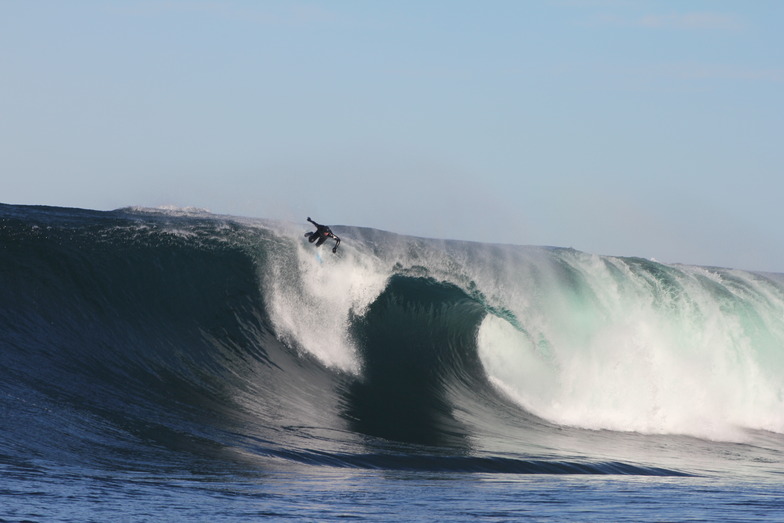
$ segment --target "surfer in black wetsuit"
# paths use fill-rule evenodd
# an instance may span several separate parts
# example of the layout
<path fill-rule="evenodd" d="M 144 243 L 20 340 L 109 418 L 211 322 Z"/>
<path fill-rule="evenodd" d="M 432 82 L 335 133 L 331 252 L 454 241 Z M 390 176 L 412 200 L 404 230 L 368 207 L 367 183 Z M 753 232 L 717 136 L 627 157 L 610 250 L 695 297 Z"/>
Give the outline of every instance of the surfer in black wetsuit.
<path fill-rule="evenodd" d="M 313 232 L 305 233 L 311 243 L 316 242 L 316 247 L 320 246 L 329 238 L 333 238 L 336 242 L 332 250 L 333 253 L 336 253 L 338 245 L 340 244 L 340 238 L 333 233 L 328 226 L 322 225 L 317 223 L 308 216 L 307 220 L 318 228 Z"/>

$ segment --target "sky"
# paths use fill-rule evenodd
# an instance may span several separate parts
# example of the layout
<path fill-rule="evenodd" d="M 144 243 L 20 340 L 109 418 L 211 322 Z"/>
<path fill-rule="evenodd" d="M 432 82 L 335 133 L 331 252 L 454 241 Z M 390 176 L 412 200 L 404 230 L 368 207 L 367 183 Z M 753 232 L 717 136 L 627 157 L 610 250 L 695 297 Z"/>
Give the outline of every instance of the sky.
<path fill-rule="evenodd" d="M 0 0 L 0 202 L 109 210 L 129 206 L 197 207 L 217 213 L 305 223 L 307 215 L 325 224 L 372 227 L 409 235 L 487 242 L 568 247 L 596 254 L 645 257 L 662 261 L 784 273 L 784 1 L 509 0 L 323 1 L 183 0 Z"/>

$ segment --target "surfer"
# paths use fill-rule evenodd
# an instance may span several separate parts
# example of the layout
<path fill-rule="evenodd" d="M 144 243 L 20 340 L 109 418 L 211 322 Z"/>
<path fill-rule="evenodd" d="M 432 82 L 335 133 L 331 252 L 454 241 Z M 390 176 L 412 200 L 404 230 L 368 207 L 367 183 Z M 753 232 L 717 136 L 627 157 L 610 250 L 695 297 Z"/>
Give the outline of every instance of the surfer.
<path fill-rule="evenodd" d="M 317 223 L 308 216 L 307 221 L 308 221 L 317 227 L 317 231 L 305 233 L 308 238 L 310 243 L 316 242 L 316 247 L 320 246 L 329 238 L 333 238 L 336 242 L 332 250 L 333 253 L 336 253 L 338 245 L 340 244 L 340 238 L 333 233 L 328 226 L 322 225 Z"/>

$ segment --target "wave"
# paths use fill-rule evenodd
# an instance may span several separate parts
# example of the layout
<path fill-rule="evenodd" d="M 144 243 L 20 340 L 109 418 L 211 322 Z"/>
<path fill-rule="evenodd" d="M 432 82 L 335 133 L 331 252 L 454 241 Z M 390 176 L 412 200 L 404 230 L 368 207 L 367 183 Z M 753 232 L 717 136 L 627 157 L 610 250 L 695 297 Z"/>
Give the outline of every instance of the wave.
<path fill-rule="evenodd" d="M 344 240 L 337 255 L 319 251 L 303 240 L 304 225 L 220 216 L 197 210 L 127 208 L 110 212 L 0 204 L 0 409 L 7 427 L 0 435 L 0 460 L 27 462 L 37 459 L 139 468 L 239 462 L 269 467 L 313 465 L 378 469 L 567 474 L 681 474 L 677 460 L 641 458 L 657 436 L 675 437 L 684 449 L 696 445 L 688 436 L 717 441 L 743 441 L 756 431 L 784 434 L 784 276 L 665 264 L 643 259 L 596 256 L 568 249 L 496 245 L 406 237 L 368 228 L 332 227 Z"/>

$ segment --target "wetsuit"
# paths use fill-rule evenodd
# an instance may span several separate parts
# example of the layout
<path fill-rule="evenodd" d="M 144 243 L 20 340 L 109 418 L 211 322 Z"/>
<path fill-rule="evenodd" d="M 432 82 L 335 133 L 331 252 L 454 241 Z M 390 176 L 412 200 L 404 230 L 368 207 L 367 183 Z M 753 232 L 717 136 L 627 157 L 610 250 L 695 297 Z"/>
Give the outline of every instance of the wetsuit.
<path fill-rule="evenodd" d="M 329 238 L 333 238 L 336 242 L 332 250 L 333 253 L 336 253 L 337 248 L 341 240 L 332 232 L 328 226 L 322 225 L 317 223 L 308 216 L 307 220 L 318 228 L 316 231 L 304 234 L 306 235 L 311 243 L 316 242 L 316 246 L 320 246 Z"/>

